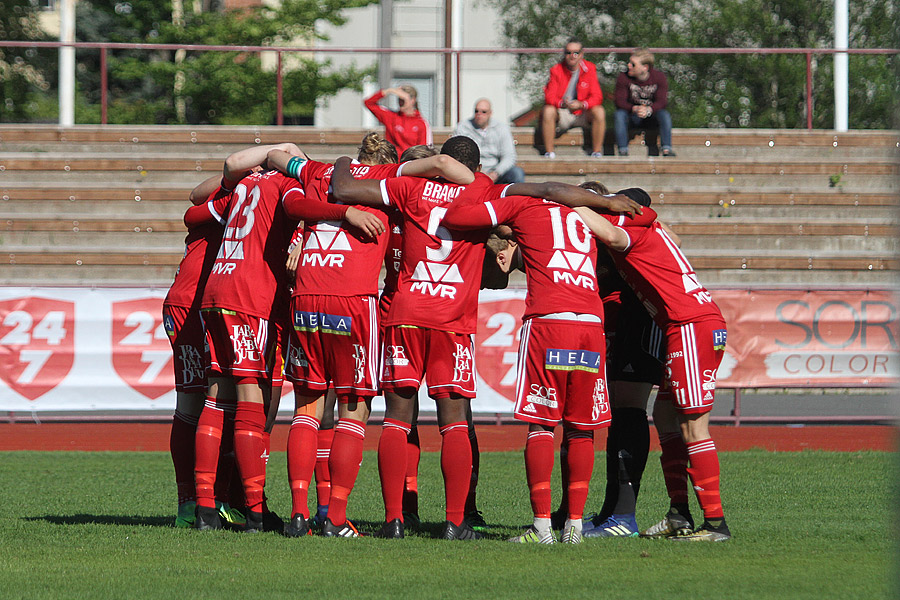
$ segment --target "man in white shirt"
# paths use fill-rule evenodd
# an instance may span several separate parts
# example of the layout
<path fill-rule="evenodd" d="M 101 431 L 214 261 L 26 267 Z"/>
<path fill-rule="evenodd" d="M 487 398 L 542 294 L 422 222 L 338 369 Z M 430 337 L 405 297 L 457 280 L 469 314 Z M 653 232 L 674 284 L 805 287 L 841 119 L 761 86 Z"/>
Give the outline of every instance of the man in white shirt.
<path fill-rule="evenodd" d="M 510 129 L 505 123 L 492 119 L 492 109 L 490 101 L 483 97 L 476 102 L 473 118 L 458 123 L 454 135 L 462 135 L 473 139 L 477 144 L 481 153 L 481 159 L 482 171 L 488 175 L 495 183 L 522 183 L 526 179 L 523 169 L 515 165 L 517 156 L 513 139 Z"/>

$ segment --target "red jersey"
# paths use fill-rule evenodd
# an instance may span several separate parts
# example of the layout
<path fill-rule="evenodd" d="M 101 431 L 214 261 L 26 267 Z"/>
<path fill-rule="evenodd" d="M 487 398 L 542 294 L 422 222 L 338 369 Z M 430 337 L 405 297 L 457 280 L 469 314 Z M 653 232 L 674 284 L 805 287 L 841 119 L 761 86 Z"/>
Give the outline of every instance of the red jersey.
<path fill-rule="evenodd" d="M 285 199 L 285 205 L 290 216 L 304 219 L 303 243 L 293 295 L 376 296 L 378 292 L 378 278 L 387 247 L 389 235 L 380 235 L 374 240 L 364 237 L 358 229 L 341 220 L 313 220 L 307 209 L 315 209 L 314 203 L 328 202 L 333 165 L 314 161 L 307 161 L 302 166 L 297 178 L 303 186 L 306 198 L 300 203 L 293 202 L 293 196 L 299 192 L 290 192 Z M 350 167 L 354 177 L 364 179 L 383 179 L 397 176 L 400 170 L 400 164 L 371 165 L 355 164 Z M 378 216 L 389 230 L 388 215 L 382 210 L 358 205 L 359 210 L 370 212 Z"/>
<path fill-rule="evenodd" d="M 189 226 L 185 240 L 185 251 L 165 300 L 164 304 L 181 307 L 199 309 L 208 275 L 214 262 L 222 236 L 223 227 L 221 223 L 214 220 Z M 210 196 L 210 201 L 228 195 L 231 191 L 220 187 Z"/>
<path fill-rule="evenodd" d="M 433 145 L 432 131 L 429 124 L 417 110 L 412 116 L 390 110 L 377 103 L 385 96 L 380 90 L 364 100 L 364 104 L 385 127 L 385 138 L 394 145 L 399 155 L 408 148 L 415 145 Z"/>
<path fill-rule="evenodd" d="M 297 223 L 285 214 L 282 199 L 293 188 L 297 188 L 297 182 L 275 170 L 246 176 L 235 188 L 233 193 L 221 200 L 208 203 L 209 212 L 226 226 L 222 242 L 206 286 L 201 307 L 227 309 L 266 319 L 285 301 L 278 296 L 286 291 L 288 285 L 285 266 L 288 246 Z"/>
<path fill-rule="evenodd" d="M 631 237 L 631 247 L 622 252 L 610 252 L 623 278 L 633 290 L 653 319 L 660 326 L 689 323 L 711 317 L 722 318 L 721 313 L 707 289 L 699 282 L 692 266 L 671 238 L 658 223 L 654 223 L 648 228 L 624 226 Z"/>
<path fill-rule="evenodd" d="M 527 291 L 523 320 L 538 316 L 564 312 L 594 315 L 602 319 L 603 311 L 596 275 L 597 247 L 593 235 L 576 212 L 569 208 L 544 199 L 522 196 L 499 197 L 502 189 L 495 186 L 485 204 L 455 207 L 444 220 L 446 226 L 485 227 L 507 224 L 511 227 L 521 250 L 527 279 Z"/>
<path fill-rule="evenodd" d="M 412 177 L 401 177 L 381 181 L 382 196 L 385 204 L 397 207 L 403 215 L 402 255 L 397 291 L 394 295 L 385 325 L 413 325 L 458 333 L 474 333 L 476 327 L 477 297 L 481 279 L 486 232 L 450 232 L 439 224 L 447 209 L 463 190 L 470 189 L 478 199 L 492 183 L 488 176 L 478 173 L 474 182 L 467 186 Z"/>

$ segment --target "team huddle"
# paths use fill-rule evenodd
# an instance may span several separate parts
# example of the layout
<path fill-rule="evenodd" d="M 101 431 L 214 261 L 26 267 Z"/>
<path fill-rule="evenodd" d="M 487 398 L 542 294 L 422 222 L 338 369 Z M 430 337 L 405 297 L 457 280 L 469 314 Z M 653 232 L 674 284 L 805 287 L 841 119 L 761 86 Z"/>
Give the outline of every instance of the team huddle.
<path fill-rule="evenodd" d="M 450 137 L 437 155 L 431 147 L 411 147 L 399 159 L 391 144 L 369 133 L 355 162 L 344 156 L 332 165 L 311 160 L 293 144 L 253 147 L 227 157 L 222 178 L 209 179 L 191 192 L 194 205 L 186 213 L 186 252 L 163 308 L 164 322 L 175 352 L 177 404 L 170 440 L 180 503 L 176 525 L 204 530 L 233 526 L 248 532 L 278 529 L 291 538 L 319 532 L 330 537 L 360 536 L 345 510 L 358 473 L 372 398 L 383 393 L 386 413 L 378 444 L 378 466 L 386 518 L 374 537 L 403 538 L 407 529 L 417 527 L 418 393 L 424 382 L 436 404 L 446 511 L 442 539 L 478 540 L 486 526 L 474 502 L 479 460 L 470 404 L 476 394 L 474 337 L 480 287 L 501 287 L 511 267 L 524 269 L 528 287 L 519 352 L 514 417 L 529 424 L 524 461 L 535 522 L 512 542 L 556 543 L 580 543 L 584 537 L 637 536 L 634 506 L 649 448 L 646 402 L 654 385 L 661 386 L 653 412 L 662 450 L 661 463 L 671 506 L 663 519 L 640 535 L 692 541 L 729 540 L 720 498 L 718 457 L 707 427 L 727 332 L 720 311 L 677 246 L 677 236 L 657 220 L 646 193 L 636 187 L 613 195 L 595 181 L 577 186 L 554 183 L 497 185 L 479 171 L 479 148 L 469 137 Z M 285 524 L 268 508 L 264 491 L 269 442 L 285 376 L 293 384 L 295 405 L 287 446 L 292 518 Z M 607 491 L 603 509 L 591 519 L 583 519 L 594 460 L 593 431 L 607 427 Z M 561 506 L 552 512 L 550 480 L 554 461 L 554 428 L 563 425 Z M 688 506 L 688 482 L 692 482 L 705 518 L 696 530 Z M 309 511 L 309 487 L 315 477 L 317 511 Z"/>

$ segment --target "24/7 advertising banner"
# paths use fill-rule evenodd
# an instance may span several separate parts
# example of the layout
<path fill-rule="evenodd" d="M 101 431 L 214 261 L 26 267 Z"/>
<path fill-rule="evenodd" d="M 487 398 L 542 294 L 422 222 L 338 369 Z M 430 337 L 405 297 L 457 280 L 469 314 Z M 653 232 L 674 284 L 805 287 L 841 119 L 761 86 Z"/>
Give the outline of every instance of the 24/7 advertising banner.
<path fill-rule="evenodd" d="M 162 324 L 161 307 L 166 291 L 140 288 L 0 288 L 0 411 L 174 410 L 175 400 L 172 353 Z M 856 290 L 721 290 L 712 292 L 725 317 L 728 329 L 726 353 L 718 372 L 719 387 L 816 387 L 889 385 L 897 381 L 900 370 L 898 358 L 897 300 L 891 292 Z M 524 290 L 482 291 L 475 340 L 478 393 L 472 408 L 477 413 L 506 413 L 512 410 Z M 423 410 L 431 410 L 433 406 L 424 394 L 420 394 Z M 292 402 L 282 402 L 282 410 L 290 411 Z M 383 403 L 376 399 L 374 410 L 383 410 Z"/>

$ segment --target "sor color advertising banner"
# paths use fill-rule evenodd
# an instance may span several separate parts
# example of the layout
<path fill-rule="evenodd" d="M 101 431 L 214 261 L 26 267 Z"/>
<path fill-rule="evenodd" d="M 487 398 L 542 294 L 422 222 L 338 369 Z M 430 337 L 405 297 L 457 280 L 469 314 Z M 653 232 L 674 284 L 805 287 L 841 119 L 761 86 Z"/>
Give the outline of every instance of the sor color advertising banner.
<path fill-rule="evenodd" d="M 160 313 L 165 290 L 133 288 L 0 288 L 0 411 L 63 411 L 174 410 L 174 361 Z M 728 323 L 725 356 L 717 372 L 719 387 L 877 386 L 894 384 L 900 371 L 898 363 L 897 301 L 893 293 L 885 291 L 835 290 L 722 290 L 712 292 Z M 485 291 L 480 295 L 477 333 L 474 340 L 478 390 L 472 409 L 479 413 L 511 412 L 525 290 Z M 423 394 L 419 394 L 423 410 L 433 410 L 433 403 Z M 281 403 L 282 411 L 289 413 L 293 404 L 289 396 Z M 377 398 L 373 410 L 383 410 L 383 402 Z M 289 384 L 283 393 L 290 396 Z"/>

